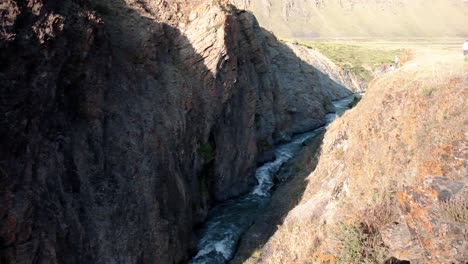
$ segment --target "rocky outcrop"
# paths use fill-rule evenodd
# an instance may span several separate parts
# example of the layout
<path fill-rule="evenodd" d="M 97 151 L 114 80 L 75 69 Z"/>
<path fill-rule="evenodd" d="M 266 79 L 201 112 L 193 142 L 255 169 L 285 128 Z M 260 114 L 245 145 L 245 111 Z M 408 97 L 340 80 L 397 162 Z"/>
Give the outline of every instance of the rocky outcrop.
<path fill-rule="evenodd" d="M 328 87 L 323 91 L 327 96 L 333 100 L 337 100 L 345 97 L 351 95 L 352 91 L 353 93 L 366 91 L 367 84 L 360 80 L 351 72 L 341 68 L 317 50 L 309 47 L 289 42 L 285 42 L 286 46 L 292 50 L 294 54 L 309 65 L 311 65 L 315 71 L 319 70 L 319 82 L 322 87 Z"/>
<path fill-rule="evenodd" d="M 7 1 L 0 3 L 2 30 L 0 34 L 0 187 L 0 260 L 4 263 L 184 263 L 194 246 L 193 227 L 204 219 L 211 204 L 246 192 L 253 179 L 256 155 L 276 142 L 287 139 L 293 134 L 322 125 L 330 102 L 319 79 L 319 72 L 297 58 L 271 35 L 260 28 L 252 15 L 229 6 L 193 1 L 84 1 L 80 0 L 48 1 Z"/>

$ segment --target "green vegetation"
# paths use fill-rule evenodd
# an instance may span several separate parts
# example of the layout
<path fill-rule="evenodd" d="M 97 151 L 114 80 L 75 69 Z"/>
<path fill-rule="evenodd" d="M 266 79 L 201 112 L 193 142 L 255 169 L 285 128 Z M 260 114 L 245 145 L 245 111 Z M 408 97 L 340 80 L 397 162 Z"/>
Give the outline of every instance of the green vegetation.
<path fill-rule="evenodd" d="M 382 63 L 391 64 L 395 55 L 401 56 L 402 50 L 374 47 L 356 44 L 358 43 L 353 44 L 326 42 L 315 42 L 295 40 L 293 43 L 316 49 L 330 59 L 340 67 L 351 72 L 364 81 L 367 82 L 371 81 L 374 77 L 374 72 L 378 71 Z"/>
<path fill-rule="evenodd" d="M 335 159 L 339 160 L 343 159 L 345 153 L 343 149 L 341 148 L 337 148 L 334 152 Z"/>
<path fill-rule="evenodd" d="M 337 259 L 339 263 L 353 263 L 358 264 L 369 263 L 384 263 L 386 252 L 387 250 L 383 243 L 382 239 L 379 233 L 366 233 L 365 226 L 361 225 L 355 225 L 351 226 L 345 225 L 341 225 L 343 249 L 341 256 Z"/>
<path fill-rule="evenodd" d="M 261 139 L 257 141 L 257 147 L 259 152 L 267 151 L 271 149 L 272 149 L 273 145 L 269 143 L 266 139 Z"/>
<path fill-rule="evenodd" d="M 348 261 L 354 263 L 361 263 L 363 257 L 361 253 L 363 250 L 364 245 L 363 244 L 363 237 L 361 237 L 361 233 L 357 226 L 349 226 L 344 224 L 340 226 L 340 230 L 342 233 L 339 239 L 342 242 L 343 246 L 342 256 L 338 259 L 344 263 Z"/>
<path fill-rule="evenodd" d="M 215 159 L 215 154 L 214 149 L 212 145 L 208 143 L 206 143 L 201 145 L 199 150 L 201 155 L 204 160 L 205 163 L 208 163 Z"/>
<path fill-rule="evenodd" d="M 209 192 L 209 177 L 207 173 L 206 172 L 201 174 L 200 173 L 199 180 L 199 188 L 200 194 L 204 197 L 208 198 L 210 193 Z"/>
<path fill-rule="evenodd" d="M 391 203 L 387 201 L 374 205 L 373 207 L 366 209 L 359 214 L 357 221 L 353 224 L 342 224 L 340 227 L 340 234 L 337 238 L 341 241 L 343 248 L 342 253 L 339 257 L 339 263 L 383 263 L 387 252 L 387 249 L 383 242 L 380 230 L 383 226 L 393 221 L 395 215 Z"/>
<path fill-rule="evenodd" d="M 424 91 L 422 91 L 425 96 L 431 96 L 434 91 L 434 88 L 432 87 L 427 87 L 422 90 Z"/>

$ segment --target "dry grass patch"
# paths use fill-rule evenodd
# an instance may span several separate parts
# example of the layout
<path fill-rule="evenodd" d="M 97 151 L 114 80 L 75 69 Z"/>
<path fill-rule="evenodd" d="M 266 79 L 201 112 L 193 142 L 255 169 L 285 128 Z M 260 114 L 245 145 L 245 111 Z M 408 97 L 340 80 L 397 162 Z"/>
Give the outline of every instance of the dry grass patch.
<path fill-rule="evenodd" d="M 389 227 L 399 233 L 406 226 L 413 229 L 404 238 L 413 241 L 433 259 L 450 257 L 450 253 L 441 250 L 444 241 L 426 227 L 436 230 L 440 228 L 439 222 L 424 226 L 435 210 L 440 210 L 445 217 L 453 222 L 460 223 L 466 221 L 466 201 L 460 198 L 441 203 L 437 209 L 437 202 L 419 208 L 419 203 L 410 208 L 406 206 L 417 199 L 416 194 L 396 204 L 397 194 L 421 186 L 428 177 L 438 176 L 465 182 L 467 173 L 466 169 L 466 126 L 467 114 L 466 110 L 468 75 L 461 57 L 432 54 L 432 57 L 421 57 L 409 62 L 403 67 L 374 81 L 357 107 L 347 112 L 327 128 L 316 170 L 308 178 L 308 186 L 298 206 L 291 211 L 285 221 L 266 246 L 266 254 L 262 254 L 262 263 L 332 263 L 336 260 L 342 263 L 382 263 L 391 256 L 401 258 L 394 254 L 398 243 L 387 239 Z M 420 259 L 417 255 L 413 251 L 412 259 Z M 400 225 L 392 225 L 395 218 Z M 383 233 L 385 237 L 388 246 L 383 243 Z M 424 88 L 430 88 L 431 92 L 424 92 Z"/>
<path fill-rule="evenodd" d="M 341 245 L 342 251 L 338 258 L 338 263 L 354 263 L 358 264 L 365 263 L 383 263 L 388 254 L 388 250 L 383 241 L 380 231 L 384 226 L 392 222 L 396 219 L 395 206 L 389 201 L 385 201 L 360 211 L 355 217 L 355 220 L 349 224 L 342 223 L 339 227 L 339 233 L 337 237 Z"/>
<path fill-rule="evenodd" d="M 465 190 L 464 194 L 456 198 L 445 201 L 440 202 L 440 207 L 442 216 L 448 220 L 457 222 L 468 226 L 468 192 Z"/>

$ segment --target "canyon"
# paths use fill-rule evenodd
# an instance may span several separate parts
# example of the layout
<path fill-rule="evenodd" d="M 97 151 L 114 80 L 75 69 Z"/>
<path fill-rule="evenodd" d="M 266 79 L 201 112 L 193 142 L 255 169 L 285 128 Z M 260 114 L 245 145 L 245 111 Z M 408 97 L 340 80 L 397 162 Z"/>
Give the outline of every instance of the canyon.
<path fill-rule="evenodd" d="M 335 37 L 354 32 L 365 37 L 392 36 L 412 16 L 417 17 L 404 34 L 459 36 L 465 34 L 465 3 L 460 1 L 434 1 L 425 15 L 410 12 L 423 1 L 373 1 L 365 8 L 362 1 L 119 0 L 3 0 L 0 5 L 0 263 L 265 263 L 462 263 L 467 260 L 467 112 L 468 64 L 457 49 L 405 51 L 407 55 L 396 70 L 383 74 L 369 66 L 373 80 L 368 84 L 312 47 L 276 37 Z M 381 14 L 382 21 L 398 20 L 377 32 L 367 23 Z M 419 26 L 437 13 L 452 25 Z M 306 32 L 310 22 L 326 16 L 327 20 Z M 348 20 L 350 12 L 361 18 L 359 28 Z M 357 106 L 343 114 L 350 104 Z"/>
<path fill-rule="evenodd" d="M 303 153 L 279 174 L 293 176 L 289 183 L 279 186 L 270 204 L 243 237 L 238 252 L 231 263 L 390 263 L 464 263 L 468 258 L 466 237 L 468 233 L 467 188 L 468 180 L 467 115 L 466 111 L 468 75 L 468 63 L 456 52 L 444 50 L 421 50 L 414 53 L 414 58 L 394 71 L 375 78 L 358 104 L 327 127 L 323 140 L 306 145 Z"/>
<path fill-rule="evenodd" d="M 254 16 L 229 4 L 206 1 L 96 1 L 68 0 L 59 2 L 44 0 L 17 1 L 7 0 L 0 4 L 2 28 L 0 35 L 0 112 L 2 116 L 0 120 L 0 258 L 2 263 L 184 263 L 194 253 L 196 242 L 194 228 L 205 220 L 208 211 L 214 204 L 247 192 L 255 182 L 254 173 L 257 163 L 273 159 L 269 151 L 274 144 L 290 140 L 293 135 L 323 126 L 327 112 L 333 111 L 331 101 L 351 94 L 344 84 L 353 82 L 348 75 L 323 72 L 298 58 L 294 51 L 258 25 Z"/>

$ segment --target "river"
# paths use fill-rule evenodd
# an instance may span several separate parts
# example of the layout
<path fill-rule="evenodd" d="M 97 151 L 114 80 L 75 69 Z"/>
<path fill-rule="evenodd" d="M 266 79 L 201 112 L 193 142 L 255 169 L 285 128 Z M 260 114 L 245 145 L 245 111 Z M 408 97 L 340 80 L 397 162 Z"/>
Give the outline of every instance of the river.
<path fill-rule="evenodd" d="M 193 264 L 223 264 L 232 258 L 236 250 L 237 244 L 243 234 L 253 223 L 258 215 L 270 200 L 271 190 L 274 184 L 274 178 L 280 169 L 282 165 L 294 157 L 301 149 L 304 142 L 320 134 L 325 128 L 325 126 L 315 130 L 297 135 L 289 142 L 275 147 L 275 160 L 264 164 L 257 168 L 255 177 L 258 183 L 250 193 L 244 196 L 224 202 L 214 207 L 210 212 L 207 220 L 199 233 L 199 239 L 197 247 L 198 251 L 197 255 L 188 263 Z M 336 112 L 327 114 L 326 119 L 327 124 L 333 121 L 337 115 L 343 114 L 354 99 L 354 95 L 333 102 Z"/>

